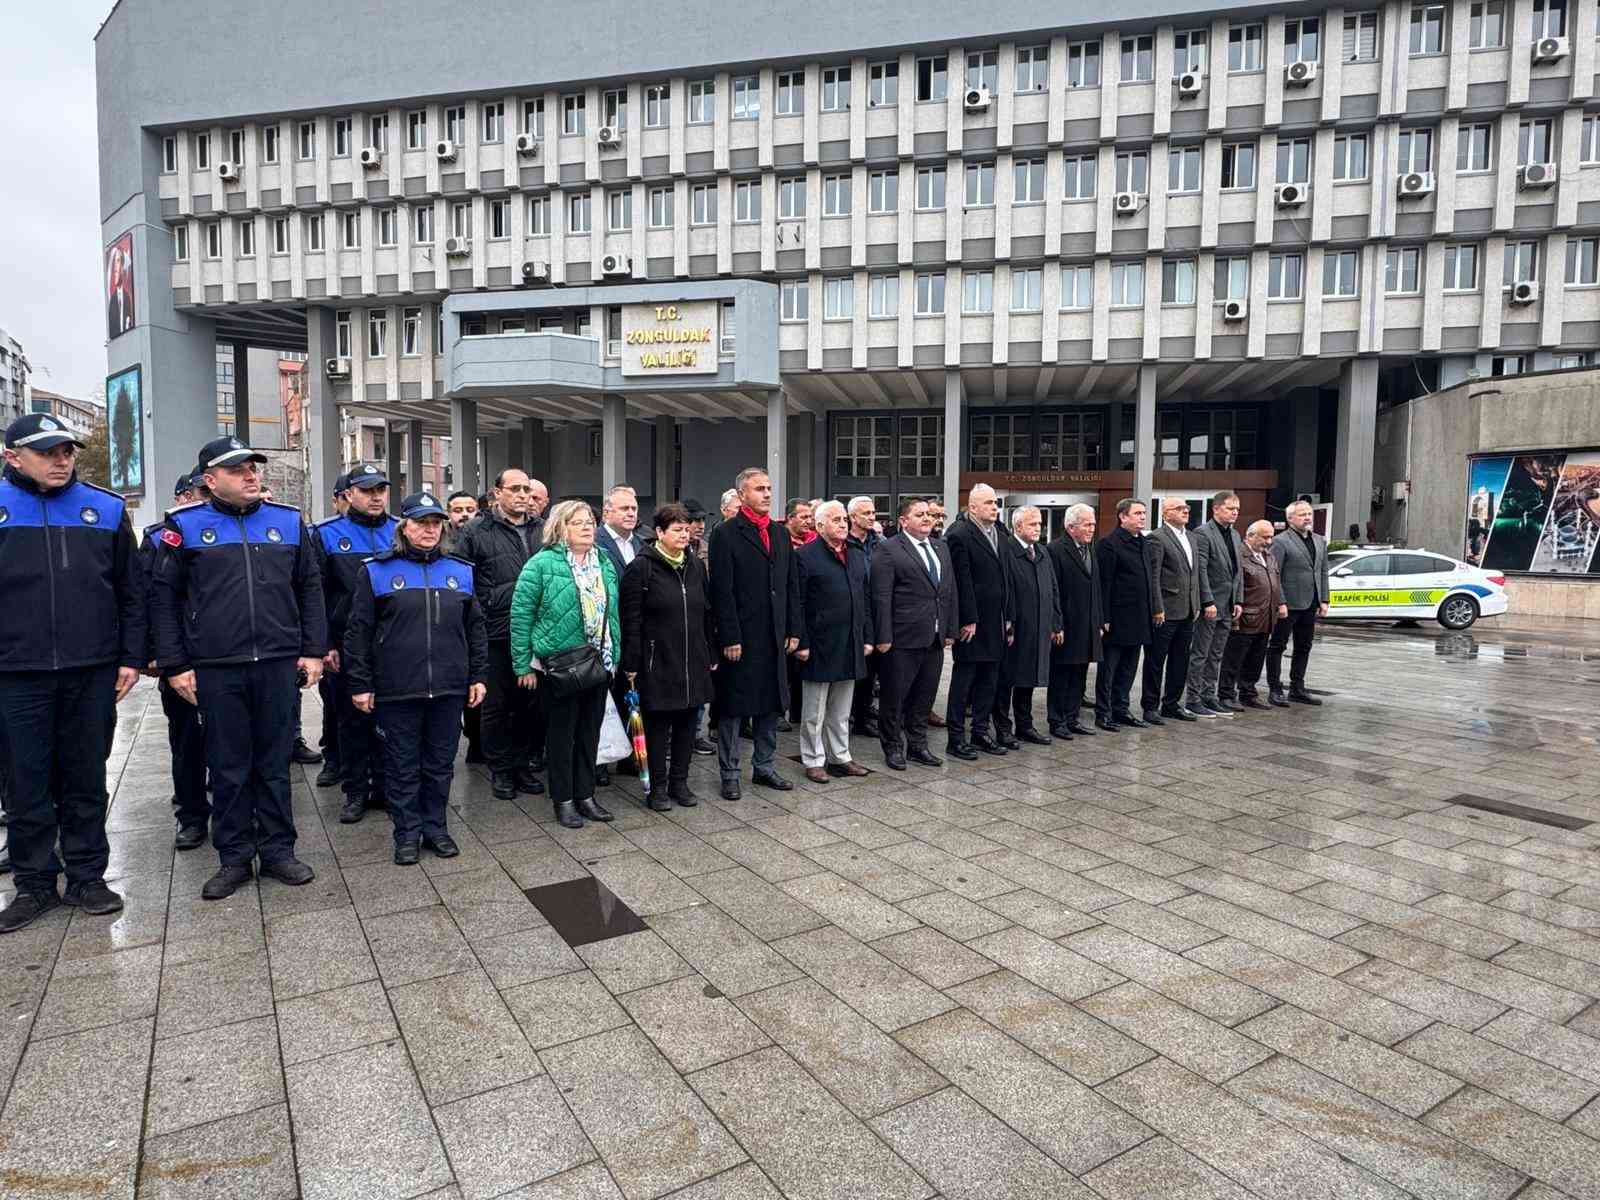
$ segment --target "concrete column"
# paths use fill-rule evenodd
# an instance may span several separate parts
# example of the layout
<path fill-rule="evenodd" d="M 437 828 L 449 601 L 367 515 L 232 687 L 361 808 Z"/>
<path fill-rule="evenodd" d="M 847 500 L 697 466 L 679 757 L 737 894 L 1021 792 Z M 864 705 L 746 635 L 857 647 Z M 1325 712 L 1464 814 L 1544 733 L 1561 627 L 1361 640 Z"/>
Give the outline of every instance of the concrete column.
<path fill-rule="evenodd" d="M 402 425 L 386 422 L 385 429 L 386 460 L 385 467 L 391 486 L 391 508 L 397 508 L 400 499 L 414 491 L 413 479 L 416 468 L 413 462 L 407 461 L 403 474 L 401 468 L 404 451 L 404 430 Z"/>
<path fill-rule="evenodd" d="M 425 480 L 424 469 L 425 458 L 423 440 L 423 428 L 422 421 L 413 419 L 404 423 L 404 430 L 407 444 L 406 461 L 407 465 L 406 472 L 408 494 L 421 490 Z"/>
<path fill-rule="evenodd" d="M 477 452 L 477 419 L 475 400 L 454 398 L 450 400 L 451 416 L 451 461 L 454 481 L 452 490 L 465 490 L 476 496 L 482 492 L 478 469 Z"/>
<path fill-rule="evenodd" d="M 251 405 L 249 389 L 248 344 L 234 341 L 231 346 L 233 358 L 236 436 L 248 445 L 254 445 L 252 428 L 250 419 Z"/>
<path fill-rule="evenodd" d="M 504 437 L 506 466 L 527 470 L 526 448 L 521 422 L 507 427 Z"/>
<path fill-rule="evenodd" d="M 491 485 L 496 477 L 510 464 L 508 460 L 508 441 L 503 431 L 495 431 L 481 435 L 482 450 L 480 460 L 484 474 L 485 483 Z"/>
<path fill-rule="evenodd" d="M 768 391 L 767 398 L 766 442 L 766 468 L 772 487 L 772 513 L 780 515 L 787 500 L 787 409 L 785 396 L 781 388 Z"/>
<path fill-rule="evenodd" d="M 1344 538 L 1352 524 L 1357 526 L 1361 537 L 1365 537 L 1366 523 L 1371 515 L 1371 494 L 1375 445 L 1376 399 L 1379 363 L 1375 357 L 1345 361 L 1340 371 L 1333 495 L 1333 524 L 1329 537 Z"/>
<path fill-rule="evenodd" d="M 819 412 L 811 414 L 812 428 L 812 471 L 815 493 L 826 498 L 832 498 L 831 490 L 829 449 L 827 445 L 827 429 L 826 414 Z"/>
<path fill-rule="evenodd" d="M 1320 394 L 1316 388 L 1299 389 L 1292 398 L 1294 436 L 1293 471 L 1290 490 L 1294 496 L 1317 491 L 1318 442 Z"/>
<path fill-rule="evenodd" d="M 960 484 L 959 479 L 964 447 L 964 399 L 960 370 L 948 369 L 945 373 L 944 418 L 944 482 L 943 497 L 948 523 L 960 510 Z"/>
<path fill-rule="evenodd" d="M 1134 496 L 1148 503 L 1154 491 L 1154 475 L 1156 444 L 1156 393 L 1157 373 L 1155 365 L 1142 365 L 1139 369 L 1139 380 L 1135 426 L 1135 443 Z"/>
<path fill-rule="evenodd" d="M 522 422 L 522 435 L 524 450 L 525 469 L 531 477 L 541 479 L 554 495 L 555 491 L 549 480 L 551 463 L 549 437 L 540 418 L 525 418 Z"/>
<path fill-rule="evenodd" d="M 309 448 L 310 478 L 308 482 L 310 517 L 314 520 L 329 514 L 334 481 L 343 468 L 339 415 L 333 394 L 333 385 L 322 368 L 326 359 L 336 355 L 335 310 L 325 306 L 307 306 L 308 351 L 309 357 L 306 429 L 305 434 Z"/>
<path fill-rule="evenodd" d="M 622 395 L 607 395 L 602 398 L 602 440 L 601 455 L 602 497 L 613 487 L 627 482 L 626 423 L 626 401 Z"/>
<path fill-rule="evenodd" d="M 675 446 L 675 419 L 669 415 L 655 417 L 653 422 L 654 436 L 653 498 L 656 509 L 679 498 L 674 478 L 676 461 Z"/>

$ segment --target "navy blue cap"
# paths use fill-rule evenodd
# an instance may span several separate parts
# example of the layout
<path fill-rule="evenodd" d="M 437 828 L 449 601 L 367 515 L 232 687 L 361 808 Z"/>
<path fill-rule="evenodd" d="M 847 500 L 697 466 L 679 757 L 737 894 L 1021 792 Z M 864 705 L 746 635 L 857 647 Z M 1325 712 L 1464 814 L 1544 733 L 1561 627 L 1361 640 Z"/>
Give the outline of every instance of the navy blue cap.
<path fill-rule="evenodd" d="M 406 519 L 418 519 L 426 517 L 446 518 L 447 514 L 445 508 L 437 498 L 428 492 L 418 492 L 404 498 L 400 507 L 401 516 Z"/>
<path fill-rule="evenodd" d="M 49 413 L 32 413 L 17 418 L 6 429 L 4 440 L 7 448 L 45 451 L 67 442 L 81 448 L 85 444 L 65 421 Z"/>
<path fill-rule="evenodd" d="M 336 478 L 333 485 L 333 495 L 337 497 L 348 491 L 349 485 L 349 478 L 348 473 L 340 473 Z"/>
<path fill-rule="evenodd" d="M 347 487 L 355 487 L 368 488 L 389 485 L 389 481 L 382 468 L 370 462 L 362 462 L 352 467 L 346 477 Z"/>
<path fill-rule="evenodd" d="M 234 466 L 249 461 L 265 463 L 269 460 L 265 455 L 251 448 L 238 438 L 229 436 L 214 439 L 203 446 L 199 452 L 197 470 L 202 472 L 224 466 Z"/>
<path fill-rule="evenodd" d="M 192 490 L 195 486 L 194 473 L 186 473 L 178 476 L 173 489 L 173 496 L 177 497 Z"/>

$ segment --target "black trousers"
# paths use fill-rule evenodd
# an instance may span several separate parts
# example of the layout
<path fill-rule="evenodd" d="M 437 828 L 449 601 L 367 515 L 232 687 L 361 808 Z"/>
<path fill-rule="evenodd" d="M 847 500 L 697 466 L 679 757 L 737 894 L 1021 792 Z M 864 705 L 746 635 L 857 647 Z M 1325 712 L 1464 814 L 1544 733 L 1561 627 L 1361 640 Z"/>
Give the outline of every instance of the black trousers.
<path fill-rule="evenodd" d="M 1052 730 L 1060 726 L 1078 723 L 1086 687 L 1089 663 L 1059 664 L 1052 662 L 1050 670 L 1047 697 L 1047 718 L 1049 726 Z"/>
<path fill-rule="evenodd" d="M 936 693 L 943 662 L 943 641 L 938 640 L 924 649 L 902 649 L 898 644 L 892 647 L 881 664 L 880 741 L 885 755 L 898 755 L 911 750 L 927 750 L 927 718 Z"/>
<path fill-rule="evenodd" d="M 798 724 L 801 718 L 802 679 L 801 674 L 803 664 L 791 655 L 786 659 L 786 672 L 788 691 L 785 716 L 793 724 Z"/>
<path fill-rule="evenodd" d="M 1187 682 L 1188 667 L 1194 628 L 1193 617 L 1180 621 L 1168 620 L 1154 627 L 1152 643 L 1146 652 L 1143 666 L 1142 707 L 1145 712 L 1155 711 L 1162 707 L 1172 707 L 1181 702 Z"/>
<path fill-rule="evenodd" d="M 163 711 L 167 719 L 175 816 L 178 826 L 209 823 L 211 807 L 206 788 L 206 764 L 203 720 L 199 708 L 180 697 L 163 677 L 158 686 Z"/>
<path fill-rule="evenodd" d="M 1108 641 L 1103 644 L 1102 658 L 1097 671 L 1095 698 L 1096 718 L 1103 720 L 1114 720 L 1129 715 L 1130 691 L 1138 670 L 1141 645 L 1117 645 Z"/>
<path fill-rule="evenodd" d="M 0 672 L 0 736 L 7 742 L 4 757 L 9 767 L 8 844 L 19 892 L 52 892 L 63 866 L 69 886 L 102 880 L 110 859 L 106 830 L 106 762 L 115 710 L 116 665 L 109 665 L 58 671 Z M 286 772 L 290 741 L 281 759 Z"/>
<path fill-rule="evenodd" d="M 554 804 L 580 799 L 593 799 L 595 792 L 595 771 L 600 729 L 606 706 L 608 690 L 604 683 L 593 688 L 562 698 L 547 697 L 546 706 L 548 714 L 547 779 L 550 797 Z"/>
<path fill-rule="evenodd" d="M 336 775 L 341 774 L 342 766 L 339 750 L 338 723 L 338 707 L 335 697 L 335 685 L 340 673 L 324 671 L 318 682 L 318 692 L 322 705 L 322 732 L 318 743 L 324 755 L 324 764 Z"/>
<path fill-rule="evenodd" d="M 1033 714 L 1033 702 L 1034 688 L 1011 685 L 997 699 L 995 710 L 995 720 L 997 728 L 1002 728 L 1009 733 L 1037 732 Z M 1001 725 L 1003 716 L 1005 724 Z"/>
<path fill-rule="evenodd" d="M 952 742 L 964 740 L 967 735 L 967 723 L 970 709 L 971 731 L 975 736 L 988 733 L 1002 666 L 998 661 L 978 662 L 956 660 L 953 664 L 946 708 L 947 735 Z"/>
<path fill-rule="evenodd" d="M 1225 649 L 1219 680 L 1219 696 L 1224 699 L 1254 694 L 1269 647 L 1269 635 L 1265 633 L 1242 633 L 1236 628 L 1231 632 Z"/>
<path fill-rule="evenodd" d="M 669 786 L 686 784 L 692 757 L 693 731 L 698 708 L 687 708 L 675 710 L 642 711 L 648 752 L 651 791 Z"/>
<path fill-rule="evenodd" d="M 881 676 L 883 656 L 875 654 L 866 657 L 866 676 L 857 682 L 853 695 L 851 718 L 853 725 L 859 725 L 871 718 L 877 697 L 877 692 Z"/>
<path fill-rule="evenodd" d="M 347 796 L 379 801 L 385 797 L 383 746 L 379 738 L 375 713 L 363 713 L 351 702 L 347 675 L 342 671 L 335 675 L 333 689 L 338 718 L 338 733 L 343 792 Z"/>
<path fill-rule="evenodd" d="M 281 658 L 252 663 L 196 667 L 198 698 L 205 731 L 206 759 L 212 785 L 212 839 L 223 866 L 248 864 L 258 856 L 265 863 L 293 857 L 296 836 L 290 800 L 289 758 L 293 745 L 293 716 L 299 701 L 296 659 Z"/>
<path fill-rule="evenodd" d="M 482 706 L 481 729 L 482 747 L 492 771 L 496 773 L 511 773 L 526 765 L 531 755 L 536 703 L 535 690 L 520 688 L 512 668 L 509 640 L 491 640 L 488 644 L 487 694 Z"/>
<path fill-rule="evenodd" d="M 1281 664 L 1284 650 L 1292 634 L 1293 644 L 1289 679 L 1290 691 L 1304 691 L 1305 674 L 1314 639 L 1318 607 L 1314 604 L 1307 608 L 1290 611 L 1287 619 L 1280 619 L 1271 633 L 1266 658 L 1267 675 L 1270 688 L 1275 691 L 1283 690 Z"/>
<path fill-rule="evenodd" d="M 466 697 L 456 695 L 412 700 L 384 700 L 376 706 L 376 716 L 385 759 L 384 772 L 395 845 L 414 843 L 425 837 L 433 840 L 447 833 L 446 812 Z"/>
<path fill-rule="evenodd" d="M 481 753 L 481 726 L 482 704 L 477 707 L 464 709 L 462 724 L 468 747 L 469 753 Z"/>

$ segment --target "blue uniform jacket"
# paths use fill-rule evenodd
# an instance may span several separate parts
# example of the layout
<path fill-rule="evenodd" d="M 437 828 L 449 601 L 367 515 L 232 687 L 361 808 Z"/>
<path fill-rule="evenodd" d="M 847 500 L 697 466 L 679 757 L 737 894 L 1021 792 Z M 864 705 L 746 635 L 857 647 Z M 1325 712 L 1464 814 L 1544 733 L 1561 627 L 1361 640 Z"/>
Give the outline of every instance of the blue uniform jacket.
<path fill-rule="evenodd" d="M 351 512 L 324 520 L 313 527 L 316 547 L 321 560 L 324 599 L 328 623 L 330 648 L 341 649 L 348 621 L 351 604 L 365 560 L 393 549 L 396 519 L 386 513 L 374 518 Z"/>
<path fill-rule="evenodd" d="M 350 695 L 373 694 L 378 702 L 422 699 L 465 694 L 470 684 L 487 681 L 487 636 L 483 613 L 475 595 L 473 564 L 435 552 L 393 550 L 366 562 L 357 578 L 346 635 L 343 667 Z"/>

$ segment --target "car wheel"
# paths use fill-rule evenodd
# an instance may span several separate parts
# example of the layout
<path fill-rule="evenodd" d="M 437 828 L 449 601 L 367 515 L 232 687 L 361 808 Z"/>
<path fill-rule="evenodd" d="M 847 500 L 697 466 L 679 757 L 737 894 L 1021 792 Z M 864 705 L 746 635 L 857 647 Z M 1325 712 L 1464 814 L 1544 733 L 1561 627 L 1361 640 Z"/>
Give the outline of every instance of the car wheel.
<path fill-rule="evenodd" d="M 1473 625 L 1478 618 L 1479 612 L 1477 601 L 1470 596 L 1457 594 L 1448 596 L 1441 605 L 1437 615 L 1438 622 L 1447 629 L 1455 631 L 1465 630 Z"/>

